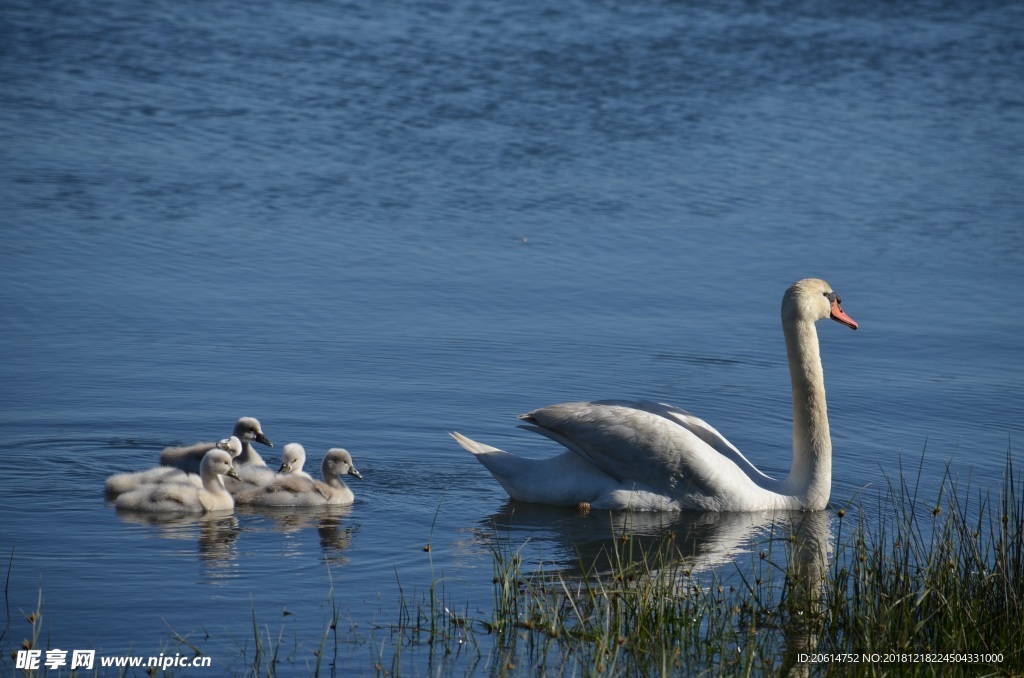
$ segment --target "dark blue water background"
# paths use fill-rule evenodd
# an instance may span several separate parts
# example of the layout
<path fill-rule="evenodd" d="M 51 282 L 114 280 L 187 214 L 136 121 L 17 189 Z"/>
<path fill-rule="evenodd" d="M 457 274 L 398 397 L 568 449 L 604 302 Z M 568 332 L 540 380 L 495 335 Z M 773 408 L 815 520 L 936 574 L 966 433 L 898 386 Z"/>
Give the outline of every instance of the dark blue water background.
<path fill-rule="evenodd" d="M 874 500 L 902 463 L 932 496 L 946 468 L 974 491 L 996 485 L 1024 429 L 1024 7 L 1018 3 L 632 2 L 13 2 L 0 6 L 0 443 L 4 450 L 0 559 L 9 560 L 8 641 L 22 638 L 41 589 L 48 646 L 152 654 L 170 646 L 169 629 L 214 646 L 213 660 L 226 670 L 251 640 L 252 616 L 296 645 L 291 659 L 304 666 L 325 627 L 331 585 L 353 647 L 340 669 L 366 673 L 392 640 L 373 626 L 397 621 L 399 596 L 424 596 L 438 580 L 465 613 L 486 618 L 491 607 L 491 542 L 498 522 L 533 560 L 570 564 L 578 544 L 607 536 L 609 515 L 515 507 L 485 470 L 445 435 L 450 429 L 529 456 L 552 454 L 555 446 L 515 427 L 515 414 L 562 400 L 631 397 L 667 400 L 706 418 L 768 473 L 785 473 L 790 461 L 789 385 L 777 308 L 786 285 L 812 274 L 829 280 L 862 330 L 820 326 L 835 450 L 833 502 Z M 346 446 L 364 474 L 352 509 L 147 524 L 120 517 L 101 495 L 105 475 L 152 465 L 163 446 L 225 436 L 242 415 L 257 416 L 276 446 L 302 441 L 316 463 L 329 446 Z M 666 518 L 645 523 L 653 536 L 677 523 Z M 742 537 L 723 552 L 750 549 Z"/>

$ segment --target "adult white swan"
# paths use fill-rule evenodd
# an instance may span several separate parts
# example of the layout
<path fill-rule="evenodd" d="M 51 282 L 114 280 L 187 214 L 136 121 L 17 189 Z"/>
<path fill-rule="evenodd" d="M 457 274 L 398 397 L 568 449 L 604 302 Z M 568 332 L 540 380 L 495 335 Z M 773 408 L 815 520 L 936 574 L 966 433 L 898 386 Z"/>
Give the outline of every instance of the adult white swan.
<path fill-rule="evenodd" d="M 660 403 L 612 401 L 551 405 L 520 416 L 526 429 L 536 431 L 564 445 L 570 451 L 546 460 L 526 459 L 474 441 L 455 432 L 450 435 L 491 471 L 512 498 L 527 502 L 572 506 L 587 503 L 601 509 L 741 511 L 776 509 L 825 509 L 831 490 L 831 445 L 821 361 L 815 322 L 828 317 L 856 330 L 859 325 L 840 308 L 840 298 L 825 281 L 811 278 L 798 281 L 787 290 L 782 301 L 782 319 L 792 384 L 794 457 L 788 477 L 778 481 L 760 472 L 731 444 L 706 422 L 680 409 Z"/>

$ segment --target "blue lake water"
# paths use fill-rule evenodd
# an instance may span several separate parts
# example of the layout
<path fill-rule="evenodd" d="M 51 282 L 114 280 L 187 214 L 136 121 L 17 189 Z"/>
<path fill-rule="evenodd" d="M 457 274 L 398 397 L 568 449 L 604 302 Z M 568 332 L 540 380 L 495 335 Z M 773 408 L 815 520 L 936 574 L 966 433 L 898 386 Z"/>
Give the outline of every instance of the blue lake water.
<path fill-rule="evenodd" d="M 820 325 L 835 455 L 832 503 L 872 503 L 902 463 L 932 496 L 946 470 L 977 491 L 997 484 L 1024 431 L 1024 5 L 992 3 L 7 2 L 0 7 L 0 560 L 7 561 L 9 625 L 3 647 L 13 647 L 29 632 L 20 612 L 35 610 L 40 590 L 47 646 L 146 655 L 183 649 L 168 637 L 174 631 L 207 648 L 219 672 L 229 672 L 252 645 L 252 615 L 276 638 L 280 632 L 293 665 L 305 668 L 330 613 L 331 586 L 348 648 L 334 668 L 341 675 L 369 674 L 397 641 L 387 633 L 403 597 L 426 596 L 434 582 L 470 617 L 487 618 L 491 604 L 491 543 L 506 532 L 531 560 L 568 565 L 623 517 L 511 504 L 491 475 L 445 434 L 457 430 L 489 444 L 539 457 L 557 447 L 515 427 L 515 414 L 567 399 L 658 398 L 686 408 L 718 428 L 766 473 L 786 473 L 791 454 L 788 372 L 779 324 L 782 291 L 797 278 L 824 277 L 842 296 L 860 331 Z M 151 466 L 164 446 L 227 436 L 238 416 L 257 416 L 276 446 L 263 456 L 276 462 L 283 443 L 301 441 L 317 465 L 328 447 L 349 448 L 364 476 L 353 507 L 335 511 L 238 512 L 227 518 L 148 522 L 121 516 L 103 499 L 107 474 Z M 758 531 L 714 522 L 695 551 L 746 553 Z M 655 538 L 671 530 L 705 534 L 692 518 L 642 517 L 634 527 Z M 408 654 L 409 673 L 426 673 L 424 655 Z"/>

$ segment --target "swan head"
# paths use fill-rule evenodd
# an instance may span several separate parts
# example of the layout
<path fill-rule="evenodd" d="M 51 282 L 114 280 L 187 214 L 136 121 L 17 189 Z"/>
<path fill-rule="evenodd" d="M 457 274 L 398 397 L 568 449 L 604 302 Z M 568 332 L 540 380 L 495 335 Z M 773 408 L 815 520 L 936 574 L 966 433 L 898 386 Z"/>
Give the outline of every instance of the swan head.
<path fill-rule="evenodd" d="M 294 473 L 302 470 L 306 459 L 306 452 L 303 446 L 298 443 L 290 443 L 285 445 L 282 451 L 282 463 L 277 473 Z"/>
<path fill-rule="evenodd" d="M 322 464 L 322 472 L 325 479 L 332 477 L 339 477 L 345 475 L 350 475 L 362 480 L 362 476 L 354 466 L 350 453 L 346 450 L 342 448 L 332 448 L 326 455 Z"/>
<path fill-rule="evenodd" d="M 201 476 L 208 477 L 212 475 L 225 475 L 240 481 L 240 479 L 232 465 L 232 457 L 228 452 L 217 448 L 208 451 L 204 456 L 201 463 Z"/>
<path fill-rule="evenodd" d="M 240 440 L 248 442 L 256 441 L 269 447 L 273 447 L 273 443 L 264 435 L 260 423 L 256 418 L 250 417 L 242 417 L 236 423 L 233 432 L 234 436 L 238 437 Z"/>
<path fill-rule="evenodd" d="M 782 306 L 783 322 L 815 321 L 826 318 L 830 318 L 855 330 L 858 329 L 858 325 L 841 307 L 841 299 L 826 281 L 815 278 L 807 278 L 797 282 L 788 288 L 784 296 Z"/>
<path fill-rule="evenodd" d="M 221 440 L 216 443 L 216 448 L 228 452 L 232 458 L 232 459 L 240 455 L 242 451 L 242 444 L 237 436 L 233 436 Z"/>

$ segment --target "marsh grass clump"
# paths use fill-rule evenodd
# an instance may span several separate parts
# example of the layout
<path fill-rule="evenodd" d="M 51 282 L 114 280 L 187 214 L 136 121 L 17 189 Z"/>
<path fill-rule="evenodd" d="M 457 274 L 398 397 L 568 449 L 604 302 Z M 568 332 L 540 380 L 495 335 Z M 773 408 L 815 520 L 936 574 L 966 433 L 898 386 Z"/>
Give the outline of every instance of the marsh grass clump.
<path fill-rule="evenodd" d="M 1018 674 L 1024 671 L 1024 492 L 1009 460 L 1000 492 L 995 499 L 960 488 L 946 473 L 937 500 L 926 503 L 902 475 L 879 501 L 875 526 L 862 506 L 852 529 L 845 509 L 834 514 L 808 513 L 772 528 L 751 554 L 751 562 L 697 573 L 695 560 L 678 556 L 670 539 L 647 551 L 633 538 L 612 539 L 601 569 L 582 562 L 579 576 L 549 575 L 542 568 L 527 577 L 521 572 L 522 552 L 505 545 L 494 548 L 495 598 L 493 618 L 483 626 L 495 635 L 494 672 L 501 675 L 552 674 L 556 671 L 590 676 L 713 675 L 851 675 Z"/>
<path fill-rule="evenodd" d="M 902 475 L 898 484 L 889 483 L 888 506 L 882 505 L 876 529 L 870 530 L 861 520 L 843 552 L 844 558 L 837 558 L 826 584 L 824 600 L 829 613 L 822 646 L 828 651 L 843 650 L 872 655 L 955 655 L 944 669 L 973 674 L 980 672 L 1018 673 L 1024 670 L 1024 492 L 1009 460 L 998 497 L 978 493 L 975 508 L 970 508 L 970 489 L 960 489 L 947 473 L 938 500 L 926 503 L 918 497 L 918 486 L 910 487 Z M 901 672 L 931 672 L 927 661 L 902 664 Z"/>
<path fill-rule="evenodd" d="M 463 608 L 458 607 L 446 592 L 444 579 L 436 579 L 425 596 L 415 596 L 408 600 L 402 591 L 399 617 L 396 623 L 376 627 L 371 642 L 376 652 L 374 666 L 377 675 L 388 676 L 403 675 L 403 671 L 412 667 L 429 666 L 435 671 L 448 669 L 462 661 L 473 663 L 479 661 L 480 653 L 468 611 L 468 604 Z M 388 637 L 376 637 L 377 632 L 386 632 Z"/>
<path fill-rule="evenodd" d="M 820 544 L 809 550 L 795 541 L 769 536 L 746 574 L 731 578 L 699 572 L 694 558 L 681 557 L 670 539 L 646 549 L 641 541 L 629 537 L 612 540 L 607 556 L 586 566 L 581 577 L 536 573 L 525 579 L 518 570 L 519 553 L 495 551 L 495 607 L 490 629 L 497 632 L 495 669 L 505 675 L 549 674 L 557 671 L 596 676 L 643 675 L 676 675 L 694 671 L 715 674 L 774 673 L 785 659 L 786 631 L 809 615 L 806 593 L 816 578 L 808 571 L 820 552 Z M 811 514 L 812 519 L 824 520 L 824 516 Z"/>

